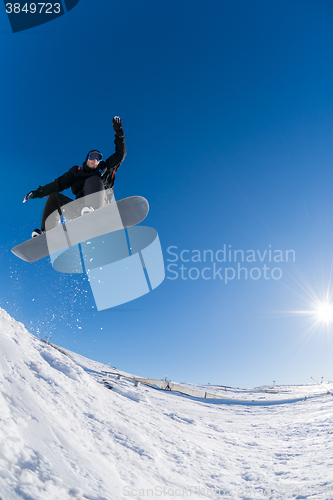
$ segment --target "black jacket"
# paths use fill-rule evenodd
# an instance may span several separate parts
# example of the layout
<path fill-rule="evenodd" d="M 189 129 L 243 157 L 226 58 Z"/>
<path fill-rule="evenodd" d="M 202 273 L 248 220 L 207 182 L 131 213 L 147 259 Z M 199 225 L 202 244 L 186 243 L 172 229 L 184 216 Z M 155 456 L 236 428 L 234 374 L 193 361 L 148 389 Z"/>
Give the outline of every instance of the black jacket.
<path fill-rule="evenodd" d="M 50 183 L 39 188 L 43 197 L 47 196 L 54 192 L 60 192 L 70 187 L 77 200 L 83 196 L 83 187 L 86 180 L 90 177 L 96 175 L 102 178 L 106 189 L 113 187 L 115 178 L 116 171 L 126 156 L 126 146 L 124 136 L 115 135 L 115 153 L 105 160 L 107 161 L 100 161 L 98 169 L 90 169 L 84 161 L 81 167 L 77 166 L 73 166 L 64 174 Z"/>

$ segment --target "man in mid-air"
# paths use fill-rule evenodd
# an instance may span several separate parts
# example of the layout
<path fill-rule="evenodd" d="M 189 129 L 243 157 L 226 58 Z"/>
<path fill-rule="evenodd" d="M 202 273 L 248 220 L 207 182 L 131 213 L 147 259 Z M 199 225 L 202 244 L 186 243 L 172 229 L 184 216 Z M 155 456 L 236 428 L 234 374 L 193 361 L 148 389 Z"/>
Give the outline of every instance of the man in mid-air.
<path fill-rule="evenodd" d="M 115 133 L 115 152 L 104 161 L 102 153 L 96 149 L 89 151 L 82 166 L 74 166 L 67 172 L 52 182 L 44 186 L 39 186 L 36 190 L 28 192 L 23 201 L 24 203 L 29 199 L 48 197 L 44 210 L 42 218 L 41 229 L 35 229 L 32 234 L 32 237 L 38 236 L 44 232 L 60 225 L 62 215 L 68 219 L 72 219 L 88 213 L 105 205 L 113 199 L 113 189 L 116 171 L 124 159 L 126 154 L 126 147 L 121 118 L 116 115 L 113 119 L 113 126 Z M 77 202 L 66 196 L 59 193 L 67 188 L 71 188 Z"/>

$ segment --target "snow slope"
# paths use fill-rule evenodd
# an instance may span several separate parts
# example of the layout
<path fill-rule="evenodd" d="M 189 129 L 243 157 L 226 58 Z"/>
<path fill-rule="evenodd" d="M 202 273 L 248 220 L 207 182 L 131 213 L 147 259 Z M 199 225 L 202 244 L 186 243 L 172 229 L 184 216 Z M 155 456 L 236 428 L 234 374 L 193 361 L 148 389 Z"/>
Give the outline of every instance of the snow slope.
<path fill-rule="evenodd" d="M 208 388 L 229 401 L 207 400 L 154 389 L 141 384 L 136 388 L 132 381 L 109 376 L 112 391 L 106 388 L 101 371 L 111 368 L 72 353 L 65 354 L 39 341 L 0 308 L 0 500 L 111 500 L 131 498 L 267 498 L 274 499 L 297 498 L 333 498 L 333 462 L 332 427 L 333 397 L 322 388 L 314 386 L 246 389 Z M 301 397 L 301 401 L 281 403 L 278 398 L 292 400 Z M 233 403 L 232 399 L 243 399 L 243 405 Z"/>

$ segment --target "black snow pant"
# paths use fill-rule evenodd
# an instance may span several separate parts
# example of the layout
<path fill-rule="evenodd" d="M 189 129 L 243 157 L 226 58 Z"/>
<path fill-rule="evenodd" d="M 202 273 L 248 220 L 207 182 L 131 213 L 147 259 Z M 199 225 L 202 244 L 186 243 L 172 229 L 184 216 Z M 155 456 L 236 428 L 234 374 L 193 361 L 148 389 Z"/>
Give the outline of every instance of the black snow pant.
<path fill-rule="evenodd" d="M 84 196 L 75 200 L 75 201 L 68 197 L 58 192 L 52 193 L 48 198 L 43 213 L 41 227 L 41 231 L 49 230 L 60 225 L 61 215 L 70 220 L 80 217 L 82 208 L 86 206 L 90 206 L 96 209 L 106 205 L 107 203 L 106 193 L 102 179 L 96 176 L 86 179 L 83 189 Z"/>

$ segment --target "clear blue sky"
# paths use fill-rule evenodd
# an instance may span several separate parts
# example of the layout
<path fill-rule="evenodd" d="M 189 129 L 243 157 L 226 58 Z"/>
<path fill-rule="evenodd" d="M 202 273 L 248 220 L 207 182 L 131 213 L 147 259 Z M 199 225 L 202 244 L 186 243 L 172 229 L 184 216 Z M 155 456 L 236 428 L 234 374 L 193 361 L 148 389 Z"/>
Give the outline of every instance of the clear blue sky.
<path fill-rule="evenodd" d="M 209 0 L 100 2 L 81 0 L 73 10 L 48 24 L 13 35 L 3 6 L 0 14 L 1 60 L 1 121 L 2 205 L 0 305 L 40 337 L 52 333 L 52 342 L 97 360 L 143 376 L 191 382 L 249 386 L 276 383 L 312 383 L 311 377 L 333 379 L 333 327 L 312 323 L 312 316 L 292 313 L 314 309 L 314 298 L 324 299 L 331 280 L 333 249 L 333 145 L 333 64 L 332 1 Z M 56 274 L 46 259 L 32 265 L 13 257 L 9 249 L 29 237 L 31 230 L 38 226 L 45 200 L 21 201 L 27 192 L 55 179 L 74 165 L 82 163 L 88 149 L 97 148 L 107 154 L 114 152 L 112 116 L 121 115 L 129 152 L 116 177 L 116 198 L 142 194 L 150 201 L 150 213 L 144 223 L 158 230 L 167 267 L 173 259 L 167 248 L 177 246 L 178 266 L 199 269 L 184 280 L 166 269 L 166 279 L 156 290 L 134 301 L 106 311 L 94 312 L 90 286 L 83 277 Z M 255 267 L 280 268 L 281 279 L 250 278 L 232 279 L 227 284 L 216 275 L 213 280 L 213 268 L 237 268 L 237 263 L 217 262 L 215 252 L 230 249 L 267 251 L 265 261 L 243 263 L 249 272 Z M 268 262 L 268 250 L 294 251 L 295 262 Z M 180 251 L 187 258 L 209 249 L 214 253 L 214 262 L 180 262 Z"/>

